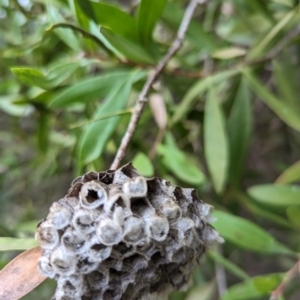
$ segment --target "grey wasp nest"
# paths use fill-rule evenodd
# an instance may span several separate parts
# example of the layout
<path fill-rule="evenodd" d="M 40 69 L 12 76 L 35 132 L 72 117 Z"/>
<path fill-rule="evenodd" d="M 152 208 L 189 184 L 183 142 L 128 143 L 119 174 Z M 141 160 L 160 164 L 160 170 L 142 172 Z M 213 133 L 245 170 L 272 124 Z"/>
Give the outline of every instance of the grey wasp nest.
<path fill-rule="evenodd" d="M 166 294 L 174 289 L 182 289 L 187 283 L 190 275 L 208 246 L 223 240 L 209 224 L 212 219 L 212 207 L 199 199 L 195 189 L 173 186 L 166 180 L 159 178 L 144 178 L 130 163 L 115 171 L 90 172 L 74 180 L 66 196 L 57 202 L 52 203 L 48 217 L 39 223 L 36 238 L 42 250 L 42 256 L 39 260 L 39 267 L 43 274 L 57 280 L 57 288 L 52 300 L 75 300 L 79 299 L 102 300 L 119 300 L 160 299 L 159 295 Z"/>

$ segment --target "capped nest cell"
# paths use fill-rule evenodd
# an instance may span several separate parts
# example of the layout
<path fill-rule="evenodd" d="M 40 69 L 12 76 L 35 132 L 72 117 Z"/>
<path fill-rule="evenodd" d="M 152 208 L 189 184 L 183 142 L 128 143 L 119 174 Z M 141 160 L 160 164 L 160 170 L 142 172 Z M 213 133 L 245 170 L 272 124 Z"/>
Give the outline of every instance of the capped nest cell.
<path fill-rule="evenodd" d="M 38 225 L 36 238 L 42 249 L 42 256 L 39 260 L 39 267 L 43 274 L 57 280 L 57 288 L 52 300 L 75 300 L 79 299 L 102 300 L 119 300 L 160 299 L 161 295 L 175 289 L 181 289 L 186 285 L 193 269 L 197 266 L 202 255 L 208 247 L 222 239 L 209 223 L 212 219 L 212 207 L 199 199 L 195 189 L 173 186 L 166 180 L 159 178 L 144 178 L 130 163 L 115 171 L 90 172 L 74 180 L 66 196 L 51 206 L 48 216 Z"/>

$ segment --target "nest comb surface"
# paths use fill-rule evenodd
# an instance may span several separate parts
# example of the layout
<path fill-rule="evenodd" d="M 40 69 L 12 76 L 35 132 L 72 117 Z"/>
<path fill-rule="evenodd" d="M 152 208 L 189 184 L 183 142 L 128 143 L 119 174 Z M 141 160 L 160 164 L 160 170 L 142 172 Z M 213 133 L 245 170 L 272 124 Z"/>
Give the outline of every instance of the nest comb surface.
<path fill-rule="evenodd" d="M 66 196 L 51 206 L 47 218 L 40 222 L 36 234 L 36 238 L 42 249 L 42 256 L 39 260 L 39 267 L 43 274 L 57 280 L 57 288 L 53 300 L 89 299 L 94 300 L 159 299 L 159 295 L 175 289 L 180 289 L 185 286 L 193 269 L 199 264 L 199 260 L 206 248 L 222 239 L 209 223 L 212 219 L 212 207 L 199 199 L 195 189 L 173 186 L 166 180 L 159 178 L 147 178 L 140 176 L 130 163 L 115 171 L 90 172 L 74 180 Z"/>

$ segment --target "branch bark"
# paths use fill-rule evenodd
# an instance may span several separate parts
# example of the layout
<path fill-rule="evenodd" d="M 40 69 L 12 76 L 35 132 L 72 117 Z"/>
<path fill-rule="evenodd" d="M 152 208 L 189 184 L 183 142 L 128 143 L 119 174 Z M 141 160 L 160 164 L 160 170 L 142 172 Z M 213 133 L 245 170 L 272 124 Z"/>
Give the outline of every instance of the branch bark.
<path fill-rule="evenodd" d="M 295 265 L 287 272 L 285 277 L 279 285 L 272 293 L 270 299 L 271 300 L 279 300 L 279 299 L 283 294 L 284 290 L 286 286 L 296 274 L 300 272 L 300 260 L 298 261 L 297 261 Z"/>
<path fill-rule="evenodd" d="M 198 0 L 191 0 L 187 7 L 175 39 L 169 49 L 165 56 L 160 60 L 155 69 L 150 71 L 148 77 L 144 86 L 138 97 L 136 104 L 126 131 L 122 139 L 116 155 L 111 167 L 112 171 L 113 170 L 117 169 L 125 155 L 131 140 L 134 134 L 143 111 L 146 104 L 148 100 L 147 95 L 151 89 L 152 86 L 157 79 L 161 74 L 164 69 L 171 58 L 180 48 L 184 40 L 186 32 L 193 15 L 195 9 L 200 1 Z"/>

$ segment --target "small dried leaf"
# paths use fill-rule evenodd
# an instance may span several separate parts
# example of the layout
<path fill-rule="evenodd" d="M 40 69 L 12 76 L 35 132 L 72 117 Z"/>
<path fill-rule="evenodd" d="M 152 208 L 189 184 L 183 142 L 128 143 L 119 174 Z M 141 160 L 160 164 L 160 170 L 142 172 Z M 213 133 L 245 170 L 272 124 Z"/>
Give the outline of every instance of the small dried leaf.
<path fill-rule="evenodd" d="M 0 300 L 17 300 L 27 294 L 47 278 L 41 274 L 38 268 L 38 260 L 41 256 L 41 247 L 35 247 L 22 253 L 18 256 L 5 267 L 0 273 Z"/>
<path fill-rule="evenodd" d="M 167 114 L 165 104 L 162 95 L 160 94 L 154 93 L 156 94 L 152 94 L 149 98 L 149 102 L 152 112 L 155 121 L 160 129 L 165 129 L 167 124 Z"/>

